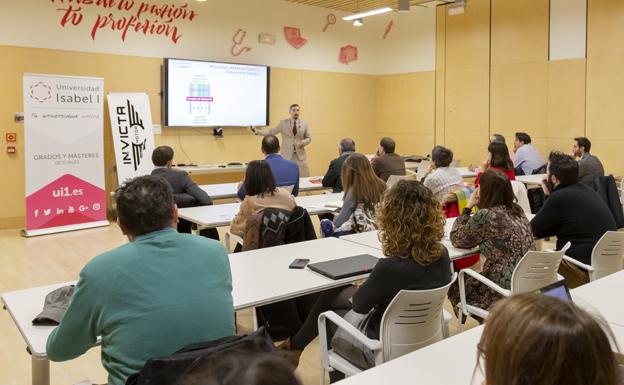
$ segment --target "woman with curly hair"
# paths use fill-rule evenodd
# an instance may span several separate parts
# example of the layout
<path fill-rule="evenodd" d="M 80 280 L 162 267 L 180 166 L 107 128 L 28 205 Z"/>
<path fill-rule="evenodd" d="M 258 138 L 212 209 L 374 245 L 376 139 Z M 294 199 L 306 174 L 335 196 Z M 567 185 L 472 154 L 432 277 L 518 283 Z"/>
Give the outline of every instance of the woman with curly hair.
<path fill-rule="evenodd" d="M 447 249 L 440 243 L 444 235 L 445 220 L 442 214 L 439 203 L 431 191 L 420 182 L 402 180 L 385 193 L 382 203 L 377 212 L 377 222 L 380 228 L 379 235 L 383 252 L 388 257 L 379 260 L 366 281 L 359 288 L 351 285 L 323 292 L 319 297 L 299 332 L 291 340 L 292 349 L 301 350 L 318 335 L 317 319 L 320 313 L 329 310 L 333 310 L 342 315 L 352 308 L 356 313 L 366 314 L 375 310 L 375 314 L 369 322 L 370 328 L 367 332 L 368 337 L 378 339 L 381 318 L 386 308 L 400 290 L 429 290 L 447 285 L 451 279 L 450 262 Z M 332 372 L 332 380 L 336 379 L 336 372 Z"/>

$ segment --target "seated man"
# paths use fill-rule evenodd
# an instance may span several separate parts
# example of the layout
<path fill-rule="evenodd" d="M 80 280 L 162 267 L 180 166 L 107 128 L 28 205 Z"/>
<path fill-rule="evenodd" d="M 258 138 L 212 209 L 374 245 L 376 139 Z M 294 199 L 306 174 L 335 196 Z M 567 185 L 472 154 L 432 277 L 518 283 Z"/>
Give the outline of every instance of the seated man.
<path fill-rule="evenodd" d="M 557 236 L 557 249 L 561 249 L 567 242 L 571 242 L 571 246 L 565 254 L 585 264 L 590 264 L 593 247 L 606 231 L 617 230 L 614 218 L 609 209 L 599 196 L 588 187 L 578 183 L 578 163 L 570 156 L 557 152 L 551 152 L 547 168 L 547 179 L 541 184 L 547 198 L 543 206 L 531 221 L 532 232 L 535 237 L 540 238 Z M 567 262 L 562 261 L 558 272 L 565 277 L 568 285 L 573 288 L 588 282 L 588 276 L 586 272 Z"/>
<path fill-rule="evenodd" d="M 175 229 L 177 210 L 169 184 L 157 177 L 143 176 L 130 181 L 119 189 L 116 196 L 119 228 L 131 241 L 94 258 L 82 270 L 72 298 L 60 325 L 52 331 L 47 342 L 47 354 L 51 361 L 66 361 L 82 355 L 96 344 L 97 338 L 101 336 L 102 364 L 109 374 L 108 385 L 123 385 L 129 375 L 139 371 L 149 358 L 168 355 L 190 344 L 217 339 L 235 334 L 231 271 L 226 250 L 219 242 L 201 237 L 178 233 Z"/>
<path fill-rule="evenodd" d="M 444 202 L 445 197 L 451 193 L 464 187 L 463 178 L 457 169 L 449 167 L 453 159 L 453 152 L 449 149 L 442 146 L 435 146 L 432 151 L 432 158 L 429 169 L 424 178 L 423 184 L 433 192 L 436 198 L 440 203 Z"/>
<path fill-rule="evenodd" d="M 578 137 L 574 138 L 575 142 L 572 149 L 573 156 L 580 159 L 578 160 L 579 168 L 579 182 L 586 185 L 592 186 L 594 179 L 598 176 L 605 176 L 604 168 L 600 160 L 594 155 L 590 154 L 591 143 L 587 137 Z"/>
<path fill-rule="evenodd" d="M 209 195 L 196 184 L 185 171 L 172 168 L 174 153 L 173 149 L 168 146 L 160 146 L 155 148 L 152 154 L 152 161 L 155 167 L 150 175 L 160 177 L 166 180 L 172 188 L 174 200 L 178 207 L 190 207 L 212 205 L 213 203 Z M 191 233 L 191 229 L 192 223 L 184 219 L 180 219 L 177 228 L 180 233 Z M 201 231 L 201 235 L 218 240 L 219 236 L 216 229 L 205 229 Z"/>
<path fill-rule="evenodd" d="M 263 137 L 261 147 L 262 151 L 265 156 L 265 161 L 268 163 L 275 178 L 277 188 L 278 187 L 292 187 L 291 192 L 293 196 L 297 196 L 299 191 L 299 166 L 295 163 L 285 159 L 279 154 L 280 148 L 280 144 L 278 138 L 274 135 L 268 135 Z M 237 194 L 239 199 L 244 200 L 246 193 L 244 183 L 239 183 L 239 189 Z"/>
<path fill-rule="evenodd" d="M 322 185 L 325 187 L 332 187 L 333 193 L 338 193 L 343 191 L 343 187 L 341 177 L 341 172 L 343 163 L 349 156 L 355 152 L 355 143 L 353 139 L 349 138 L 345 138 L 340 141 L 338 150 L 339 154 L 339 157 L 331 161 L 328 169 L 322 181 Z"/>
<path fill-rule="evenodd" d="M 490 143 L 496 142 L 506 144 L 505 138 L 503 135 L 499 134 L 492 134 L 492 136 L 490 138 Z"/>
<path fill-rule="evenodd" d="M 539 152 L 531 143 L 531 138 L 527 133 L 519 132 L 515 134 L 514 148 L 515 153 L 513 160 L 517 175 L 530 175 L 537 169 L 544 165 L 545 161 L 541 154 Z M 522 173 L 517 172 L 522 169 Z"/>
<path fill-rule="evenodd" d="M 395 175 L 402 176 L 406 175 L 405 163 L 402 157 L 395 153 L 395 141 L 391 138 L 385 137 L 381 139 L 380 144 L 377 150 L 377 156 L 373 159 L 372 164 L 375 174 L 386 183 L 390 175 Z"/>

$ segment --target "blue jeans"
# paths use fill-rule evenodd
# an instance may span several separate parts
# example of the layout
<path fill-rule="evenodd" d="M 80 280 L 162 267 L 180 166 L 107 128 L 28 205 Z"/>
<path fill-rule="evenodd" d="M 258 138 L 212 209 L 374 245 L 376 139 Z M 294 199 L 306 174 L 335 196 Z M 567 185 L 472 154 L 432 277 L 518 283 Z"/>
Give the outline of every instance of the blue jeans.
<path fill-rule="evenodd" d="M 322 233 L 324 237 L 337 237 L 337 238 L 344 235 L 348 235 L 354 233 L 351 231 L 335 231 L 333 222 L 331 220 L 327 219 L 323 219 L 320 223 L 320 228 Z"/>

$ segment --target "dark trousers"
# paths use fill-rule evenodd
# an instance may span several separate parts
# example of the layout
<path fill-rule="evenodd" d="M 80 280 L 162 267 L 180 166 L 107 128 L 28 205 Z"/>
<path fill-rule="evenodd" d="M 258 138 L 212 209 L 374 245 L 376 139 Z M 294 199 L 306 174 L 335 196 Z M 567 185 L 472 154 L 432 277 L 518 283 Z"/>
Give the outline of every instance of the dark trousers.
<path fill-rule="evenodd" d="M 313 303 L 308 302 L 309 308 L 302 326 L 296 334 L 291 339 L 291 349 L 302 350 L 318 335 L 318 318 L 320 314 L 331 309 L 341 316 L 344 316 L 351 308 L 351 302 L 349 301 L 353 294 L 358 288 L 353 285 L 348 285 L 328 290 L 316 295 Z M 344 374 L 338 371 L 329 372 L 330 382 L 333 383 L 339 381 L 345 378 Z M 327 328 L 328 345 L 337 329 L 335 325 L 328 323 Z M 308 296 L 308 300 L 315 297 Z"/>
<path fill-rule="evenodd" d="M 179 221 L 177 225 L 177 229 L 179 233 L 191 233 L 191 229 L 193 225 L 193 223 L 179 217 Z M 216 228 L 210 228 L 208 229 L 204 229 L 200 230 L 199 234 L 204 237 L 213 239 L 219 241 L 219 236 L 218 232 Z"/>

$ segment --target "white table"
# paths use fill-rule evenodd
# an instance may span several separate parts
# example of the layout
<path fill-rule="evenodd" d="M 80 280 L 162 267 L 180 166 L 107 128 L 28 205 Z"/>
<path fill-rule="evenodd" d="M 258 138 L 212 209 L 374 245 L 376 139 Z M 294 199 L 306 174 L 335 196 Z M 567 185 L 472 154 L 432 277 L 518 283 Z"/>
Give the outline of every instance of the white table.
<path fill-rule="evenodd" d="M 611 324 L 618 325 L 624 329 L 624 303 L 621 299 L 622 293 L 624 293 L 624 271 L 620 271 L 592 282 L 571 290 L 575 302 L 580 304 L 589 311 L 597 311 Z"/>
<path fill-rule="evenodd" d="M 449 250 L 449 258 L 452 259 L 460 258 L 478 252 L 478 248 L 466 249 L 455 248 L 450 241 L 450 234 L 456 218 L 447 218 L 445 225 L 445 234 L 442 240 L 443 245 Z M 373 232 L 368 232 L 342 236 L 341 239 L 357 243 L 371 247 L 376 248 L 381 250 L 381 243 L 378 237 L 378 231 L 371 231 Z"/>
<path fill-rule="evenodd" d="M 354 282 L 367 276 L 365 275 L 338 280 L 333 280 L 307 269 L 288 269 L 289 264 L 296 258 L 310 259 L 310 263 L 314 263 L 363 254 L 369 254 L 382 259 L 384 254 L 379 250 L 332 237 L 237 253 L 229 254 L 233 280 L 233 293 L 235 309 L 239 310 L 258 306 L 325 290 Z"/>
<path fill-rule="evenodd" d="M 469 170 L 468 167 L 455 167 L 462 177 L 463 178 L 475 178 L 477 175 L 477 173 L 478 172 Z"/>
<path fill-rule="evenodd" d="M 377 385 L 381 384 L 404 385 L 422 384 L 431 385 L 479 385 L 483 380 L 483 375 L 477 369 L 473 382 L 471 378 L 476 364 L 477 346 L 483 330 L 483 326 L 479 326 L 395 359 L 339 382 L 343 385 Z"/>
<path fill-rule="evenodd" d="M 238 212 L 240 207 L 240 203 L 230 203 L 228 204 L 182 208 L 178 210 L 178 215 L 182 218 L 199 225 L 205 228 L 209 228 L 229 225 Z M 336 209 L 325 205 L 337 205 L 342 203 L 342 193 L 334 193 L 332 194 L 325 194 L 306 196 L 300 196 L 295 198 L 297 204 L 307 210 L 310 215 L 328 213 Z"/>
<path fill-rule="evenodd" d="M 244 172 L 247 167 L 244 163 L 241 165 L 213 164 L 208 164 L 193 166 L 182 166 L 174 167 L 177 169 L 185 171 L 191 174 L 214 174 L 223 173 Z"/>
<path fill-rule="evenodd" d="M 367 232 L 343 236 L 340 239 L 375 248 L 381 250 L 381 243 L 378 237 L 378 231 L 370 231 L 372 232 Z M 445 237 L 442 241 L 442 244 L 448 249 L 449 257 L 451 260 L 475 254 L 479 251 L 478 248 L 470 249 L 462 249 L 453 247 L 447 233 Z"/>
<path fill-rule="evenodd" d="M 483 331 L 483 326 L 479 326 L 393 360 L 354 376 L 347 378 L 339 383 L 345 385 L 376 385 L 380 384 L 409 385 L 413 384 L 415 379 L 420 383 L 430 385 L 480 385 L 484 378 L 480 370 L 474 371 L 476 363 L 477 351 L 477 345 Z M 624 347 L 624 324 L 624 308 L 620 297 L 624 287 L 624 272 L 620 272 L 571 290 L 571 294 L 575 303 L 584 308 L 589 306 L 588 310 L 598 310 L 608 322 L 618 344 Z M 449 371 L 449 362 L 451 366 Z"/>
<path fill-rule="evenodd" d="M 516 180 L 521 182 L 527 185 L 541 185 L 543 179 L 547 178 L 547 174 L 537 174 L 533 175 L 525 175 L 515 176 Z"/>
<path fill-rule="evenodd" d="M 228 199 L 237 197 L 238 187 L 238 183 L 209 184 L 198 186 L 203 190 L 213 199 Z M 322 179 L 322 177 L 306 177 L 301 179 L 300 177 L 299 192 L 306 192 L 325 190 L 320 181 L 317 183 L 311 181 L 313 180 Z"/>
<path fill-rule="evenodd" d="M 233 282 L 233 301 L 235 310 L 250 308 L 325 290 L 347 284 L 366 277 L 367 275 L 358 276 L 335 281 L 307 269 L 289 269 L 288 267 L 295 258 L 308 258 L 313 263 L 362 254 L 368 254 L 381 258 L 383 254 L 379 250 L 331 237 L 315 240 L 233 254 L 229 255 Z M 46 354 L 46 341 L 54 326 L 32 326 L 32 319 L 41 312 L 46 295 L 57 288 L 71 284 L 76 282 L 68 282 L 5 293 L 1 296 L 9 313 L 24 339 L 32 356 L 32 385 L 49 385 L 49 361 Z"/>

